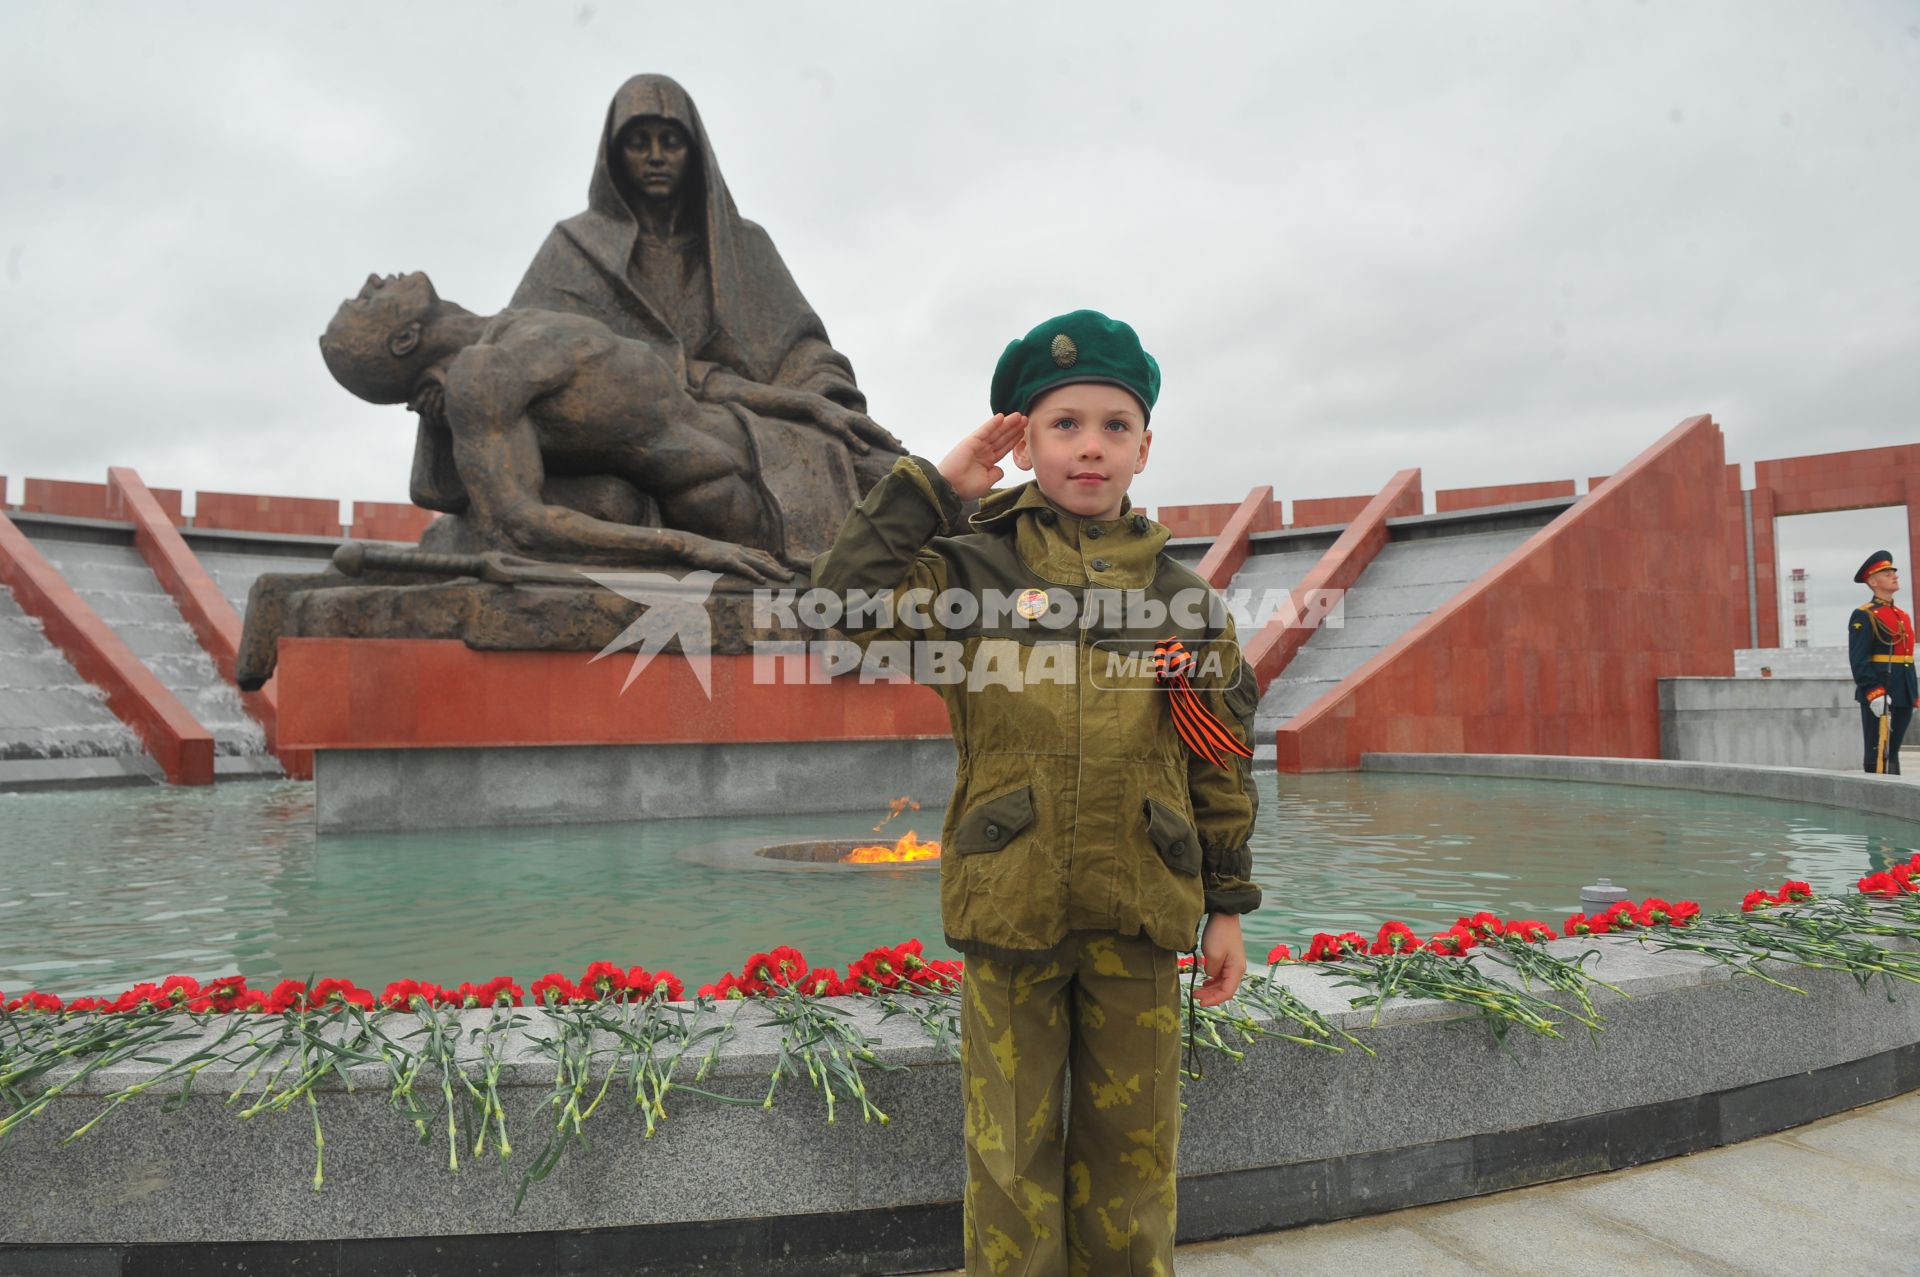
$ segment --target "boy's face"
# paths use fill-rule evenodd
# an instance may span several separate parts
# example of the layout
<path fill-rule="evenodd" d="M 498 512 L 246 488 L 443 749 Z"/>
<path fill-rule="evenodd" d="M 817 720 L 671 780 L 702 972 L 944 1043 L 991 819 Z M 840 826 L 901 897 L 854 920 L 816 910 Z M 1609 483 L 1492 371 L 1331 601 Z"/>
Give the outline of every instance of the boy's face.
<path fill-rule="evenodd" d="M 1059 508 L 1081 517 L 1099 520 L 1116 519 L 1132 479 L 1146 464 L 1151 438 L 1140 402 L 1124 388 L 1102 383 L 1073 383 L 1047 391 L 1031 405 L 1025 435 L 1013 445 L 1012 457 L 1021 470 L 1032 471 L 1043 495 Z"/>

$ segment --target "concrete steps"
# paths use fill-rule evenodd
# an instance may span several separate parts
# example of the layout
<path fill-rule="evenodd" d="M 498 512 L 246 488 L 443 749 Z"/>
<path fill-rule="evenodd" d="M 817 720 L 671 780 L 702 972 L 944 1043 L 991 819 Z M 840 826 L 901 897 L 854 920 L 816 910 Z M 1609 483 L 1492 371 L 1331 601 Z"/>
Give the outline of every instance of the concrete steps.
<path fill-rule="evenodd" d="M 221 678 L 216 667 L 146 562 L 133 547 L 37 536 L 30 530 L 29 537 L 71 586 L 214 737 L 216 756 L 266 756 L 266 739 L 260 726 L 244 709 L 237 690 Z"/>
<path fill-rule="evenodd" d="M 1272 733 L 1473 581 L 1532 535 L 1534 528 L 1519 528 L 1391 543 L 1384 547 L 1336 612 L 1309 639 L 1285 670 L 1268 686 L 1256 713 L 1256 734 L 1264 740 L 1267 761 L 1272 761 Z"/>
<path fill-rule="evenodd" d="M 10 763 L 45 763 L 51 760 L 124 760 L 141 775 L 157 770 L 136 735 L 107 707 L 105 691 L 82 678 L 44 633 L 40 622 L 22 611 L 9 588 L 0 585 L 0 759 Z M 23 775 L 52 774 L 59 768 L 26 768 Z"/>

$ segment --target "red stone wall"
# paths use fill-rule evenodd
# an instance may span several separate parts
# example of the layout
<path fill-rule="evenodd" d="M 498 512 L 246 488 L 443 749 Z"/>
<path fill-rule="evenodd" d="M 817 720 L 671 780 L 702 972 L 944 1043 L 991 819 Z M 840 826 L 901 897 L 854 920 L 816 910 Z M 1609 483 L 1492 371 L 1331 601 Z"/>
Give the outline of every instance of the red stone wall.
<path fill-rule="evenodd" d="M 103 484 L 29 478 L 24 479 L 21 512 L 107 520 L 121 518 L 112 512 L 108 486 Z M 152 489 L 150 493 L 176 526 L 184 526 L 187 521 L 182 514 L 182 491 L 173 489 Z"/>
<path fill-rule="evenodd" d="M 1350 523 L 1363 512 L 1374 498 L 1374 493 L 1360 496 L 1304 499 L 1293 502 L 1293 517 L 1289 527 L 1298 528 Z M 1418 482 L 1398 493 L 1384 517 L 1389 518 L 1416 516 L 1424 513 L 1424 494 Z"/>
<path fill-rule="evenodd" d="M 861 684 L 851 675 L 820 683 L 756 682 L 752 655 L 711 657 L 712 697 L 705 695 L 683 659 L 656 659 L 623 691 L 633 657 L 623 652 L 598 661 L 591 652 L 474 651 L 459 641 L 289 638 L 281 639 L 276 679 L 280 688 L 279 738 L 282 749 L 717 742 L 791 742 L 949 735 L 945 706 L 933 690 L 910 684 Z"/>
<path fill-rule="evenodd" d="M 1289 526 L 1295 528 L 1350 523 L 1367 505 L 1371 499 L 1368 495 L 1343 497 L 1298 499 L 1293 504 L 1293 516 Z"/>
<path fill-rule="evenodd" d="M 1777 516 L 1906 505 L 1909 481 L 1920 480 L 1920 445 L 1895 446 L 1762 461 L 1755 463 L 1755 487 L 1774 491 Z"/>
<path fill-rule="evenodd" d="M 1195 505 L 1172 505 L 1159 507 L 1154 516 L 1157 521 L 1168 527 L 1175 537 L 1218 536 L 1243 503 L 1237 501 Z M 1281 530 L 1284 526 L 1282 503 L 1273 498 L 1269 487 L 1267 498 L 1255 514 L 1248 528 L 1249 533 Z"/>
<path fill-rule="evenodd" d="M 1436 513 L 1503 505 L 1576 495 L 1574 480 L 1566 480 L 1438 490 L 1434 493 Z"/>
<path fill-rule="evenodd" d="M 201 491 L 197 494 L 194 527 L 201 528 L 334 537 L 344 535 L 339 521 L 340 505 L 336 500 Z"/>
<path fill-rule="evenodd" d="M 1658 678 L 1688 675 L 1731 676 L 1737 611 L 1727 591 L 1725 458 L 1720 430 L 1705 416 L 1681 424 L 1615 476 L 1611 483 L 1535 535 L 1276 734 L 1278 767 L 1285 772 L 1351 769 L 1366 751 L 1531 753 L 1653 758 L 1659 755 Z"/>

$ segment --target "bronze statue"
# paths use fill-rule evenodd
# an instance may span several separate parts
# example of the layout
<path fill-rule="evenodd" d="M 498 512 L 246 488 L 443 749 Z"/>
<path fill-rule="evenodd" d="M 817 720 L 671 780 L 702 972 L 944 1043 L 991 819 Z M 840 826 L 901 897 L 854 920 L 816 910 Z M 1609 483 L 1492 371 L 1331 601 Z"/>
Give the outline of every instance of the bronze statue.
<path fill-rule="evenodd" d="M 410 402 L 422 413 L 422 429 L 443 430 L 473 549 L 509 551 L 551 561 L 614 565 L 661 564 L 705 568 L 764 582 L 788 579 L 822 549 L 859 494 L 848 453 L 871 454 L 858 413 L 812 391 L 757 384 L 715 371 L 706 380 L 706 399 L 691 394 L 681 367 L 644 341 L 618 336 L 595 318 L 537 310 L 510 310 L 484 318 L 440 298 L 424 273 L 370 278 L 356 296 L 342 303 L 320 343 L 334 378 L 355 395 L 374 403 Z M 550 499 L 548 475 L 603 476 L 622 481 L 646 499 L 661 526 L 638 526 Z"/>
<path fill-rule="evenodd" d="M 330 370 L 353 393 L 377 403 L 405 403 L 419 414 L 410 490 L 417 505 L 449 514 L 429 527 L 418 549 L 353 553 L 327 573 L 262 575 L 250 595 L 237 679 L 256 688 L 272 673 L 281 636 L 458 638 L 479 649 L 595 650 L 623 633 L 637 606 L 567 566 L 702 568 L 725 574 L 708 603 L 715 652 L 746 652 L 762 626 L 747 597 L 754 585 L 788 580 L 828 546 L 858 497 L 902 455 L 905 446 L 867 416 L 864 396 L 763 229 L 739 217 L 694 104 L 673 80 L 650 75 L 631 78 L 612 99 L 597 146 L 587 210 L 555 226 L 504 311 L 486 318 L 441 300 L 424 274 L 370 279 L 337 313 L 321 344 Z"/>

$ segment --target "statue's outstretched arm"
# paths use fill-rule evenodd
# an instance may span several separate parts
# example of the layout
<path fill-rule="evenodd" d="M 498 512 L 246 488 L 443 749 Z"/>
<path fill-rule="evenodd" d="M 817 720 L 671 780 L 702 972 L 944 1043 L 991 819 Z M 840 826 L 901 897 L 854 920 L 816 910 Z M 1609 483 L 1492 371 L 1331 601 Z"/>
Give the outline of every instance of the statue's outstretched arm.
<path fill-rule="evenodd" d="M 892 451 L 905 452 L 904 444 L 862 412 L 843 406 L 824 396 L 799 389 L 755 382 L 718 368 L 703 381 L 700 394 L 706 401 L 735 403 L 766 416 L 811 424 L 840 440 L 856 453 L 866 453 L 875 445 Z"/>

